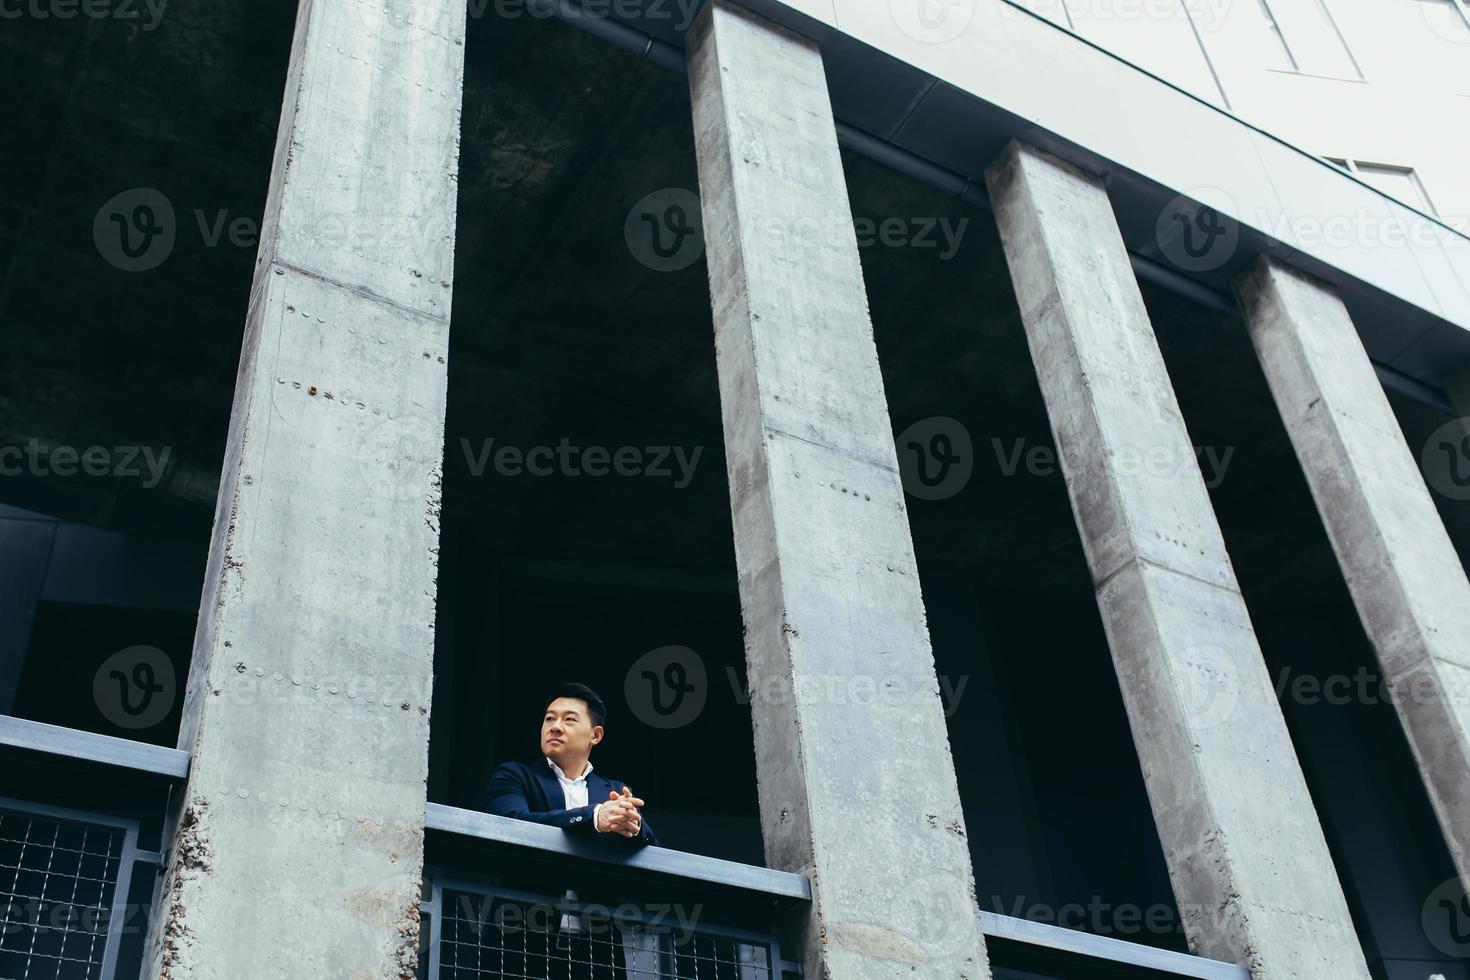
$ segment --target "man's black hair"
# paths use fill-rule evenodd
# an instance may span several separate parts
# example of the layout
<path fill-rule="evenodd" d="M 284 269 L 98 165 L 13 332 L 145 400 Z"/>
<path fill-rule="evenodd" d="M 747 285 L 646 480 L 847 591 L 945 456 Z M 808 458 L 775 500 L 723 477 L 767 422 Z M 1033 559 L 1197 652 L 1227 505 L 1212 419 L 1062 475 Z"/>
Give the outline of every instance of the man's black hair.
<path fill-rule="evenodd" d="M 583 700 L 587 705 L 593 726 L 605 726 L 606 706 L 602 698 L 591 688 L 585 684 L 577 682 L 564 682 L 555 686 L 549 693 L 544 703 L 548 706 L 558 698 L 571 698 Z"/>

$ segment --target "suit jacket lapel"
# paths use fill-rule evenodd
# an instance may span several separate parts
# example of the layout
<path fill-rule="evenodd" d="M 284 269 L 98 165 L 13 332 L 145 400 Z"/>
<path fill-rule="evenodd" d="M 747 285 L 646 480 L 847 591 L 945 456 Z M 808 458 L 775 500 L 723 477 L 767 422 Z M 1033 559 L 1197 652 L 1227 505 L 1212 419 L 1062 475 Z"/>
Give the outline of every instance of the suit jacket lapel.
<path fill-rule="evenodd" d="M 540 768 L 532 767 L 534 778 L 543 798 L 539 803 L 544 810 L 560 810 L 565 808 L 565 799 L 555 775 L 542 759 Z"/>
<path fill-rule="evenodd" d="M 615 790 L 615 786 L 606 778 L 594 770 L 588 779 L 588 793 L 589 805 L 594 805 L 606 801 L 609 797 L 609 793 Z"/>

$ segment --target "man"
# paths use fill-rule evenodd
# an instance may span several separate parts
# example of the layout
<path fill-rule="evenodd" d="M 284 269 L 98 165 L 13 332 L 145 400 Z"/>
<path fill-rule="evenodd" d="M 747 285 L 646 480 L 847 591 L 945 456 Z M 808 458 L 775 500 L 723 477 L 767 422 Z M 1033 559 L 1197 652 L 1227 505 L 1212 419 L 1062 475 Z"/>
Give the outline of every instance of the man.
<path fill-rule="evenodd" d="M 540 742 L 543 765 L 506 761 L 495 770 L 485 794 L 484 809 L 493 814 L 560 827 L 568 832 L 625 839 L 641 845 L 658 845 L 657 837 L 640 812 L 646 803 L 633 795 L 625 784 L 593 772 L 590 756 L 593 747 L 603 742 L 606 705 L 591 687 L 578 683 L 564 683 L 551 692 L 542 720 Z"/>
<path fill-rule="evenodd" d="M 594 773 L 590 758 L 591 750 L 605 738 L 606 704 L 588 685 L 565 682 L 550 693 L 541 725 L 540 749 L 544 765 L 509 762 L 501 764 L 492 775 L 484 800 L 484 810 L 497 815 L 560 827 L 568 832 L 625 839 L 641 846 L 659 842 L 639 811 L 645 804 L 625 784 Z M 513 942 L 498 933 L 490 944 L 501 951 L 502 978 L 530 975 L 536 962 L 543 969 L 575 968 L 590 980 L 614 980 L 655 976 L 659 941 L 653 933 L 608 928 L 604 936 L 584 931 L 581 916 L 563 913 L 556 933 L 526 930 Z M 575 903 L 577 893 L 567 890 L 562 900 Z"/>

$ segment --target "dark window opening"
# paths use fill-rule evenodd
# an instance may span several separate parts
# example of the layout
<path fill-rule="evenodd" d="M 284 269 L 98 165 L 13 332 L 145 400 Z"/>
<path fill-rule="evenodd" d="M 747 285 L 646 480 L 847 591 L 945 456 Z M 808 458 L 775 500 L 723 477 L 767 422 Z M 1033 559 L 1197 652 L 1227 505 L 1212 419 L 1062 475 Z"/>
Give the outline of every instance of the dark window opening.
<path fill-rule="evenodd" d="M 856 217 L 935 229 L 946 249 L 878 238 L 861 252 L 938 673 L 968 832 L 978 900 L 984 911 L 1178 951 L 1187 949 L 1113 666 L 993 216 L 850 153 L 843 158 Z"/>
<path fill-rule="evenodd" d="M 196 618 L 194 613 L 53 603 L 43 603 L 37 611 L 13 714 L 30 720 L 171 747 L 176 743 Z"/>
<path fill-rule="evenodd" d="M 761 864 L 752 726 L 744 695 L 744 658 L 703 239 L 687 228 L 700 209 L 687 81 L 557 20 L 482 18 L 469 24 L 444 474 L 429 796 L 435 801 L 478 810 L 489 775 L 501 761 L 539 762 L 538 735 L 548 687 L 565 679 L 589 683 L 609 704 L 606 739 L 592 754 L 594 770 L 619 779 L 648 801 L 647 815 L 665 846 Z"/>

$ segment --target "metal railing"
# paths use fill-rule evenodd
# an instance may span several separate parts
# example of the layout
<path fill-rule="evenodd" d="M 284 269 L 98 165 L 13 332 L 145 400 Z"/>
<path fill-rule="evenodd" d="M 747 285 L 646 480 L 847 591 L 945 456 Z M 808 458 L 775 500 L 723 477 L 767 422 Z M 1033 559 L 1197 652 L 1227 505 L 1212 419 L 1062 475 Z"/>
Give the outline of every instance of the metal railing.
<path fill-rule="evenodd" d="M 681 980 L 782 980 L 783 964 L 776 936 L 703 924 L 693 926 L 661 915 L 658 911 L 627 905 L 612 909 L 578 901 L 568 893 L 560 898 L 435 877 L 426 879 L 427 901 L 422 905 L 426 923 L 419 975 L 426 980 Z M 784 964 L 786 977 L 800 976 L 793 964 Z"/>
<path fill-rule="evenodd" d="M 585 977 L 626 979 L 630 962 L 636 980 L 691 976 L 723 978 L 721 968 L 735 980 L 777 980 L 800 975 L 800 965 L 783 957 L 774 934 L 778 918 L 798 913 L 811 899 L 811 884 L 801 875 L 657 847 L 630 850 L 597 840 L 577 838 L 553 828 L 429 802 L 426 813 L 426 842 L 431 849 L 452 843 L 489 847 L 495 852 L 441 862 L 426 873 L 420 976 L 442 980 L 495 976 L 459 960 L 460 953 L 491 950 L 511 950 L 510 943 L 528 941 L 527 954 L 545 957 L 546 964 L 585 968 Z M 1244 967 L 992 913 L 981 913 L 981 924 L 999 977 L 1089 976 L 1250 980 Z M 547 904 L 546 885 L 591 879 L 635 892 L 678 888 L 691 907 L 708 905 L 710 924 L 702 920 L 681 931 L 650 922 L 647 905 L 633 911 L 618 905 L 606 939 L 596 946 L 588 935 L 576 954 L 537 953 L 533 944 L 546 940 L 574 944 L 576 929 L 563 929 L 561 915 L 577 915 L 583 926 L 593 925 L 601 910 L 565 896 L 551 904 L 569 906 L 540 931 L 481 933 L 472 945 L 464 933 L 451 932 L 456 960 L 444 960 L 445 926 L 466 927 L 460 895 L 469 897 L 475 917 Z M 0 747 L 176 784 L 189 772 L 189 753 L 0 715 Z M 115 880 L 105 906 L 111 914 L 101 962 L 95 965 L 91 938 L 73 973 L 59 969 L 45 977 L 94 977 L 115 980 L 121 911 L 127 901 L 136 865 L 159 865 L 162 856 L 139 848 L 137 823 L 90 812 L 0 798 L 0 810 L 121 834 Z M 535 886 L 518 890 L 505 880 L 472 882 L 470 868 L 504 879 L 507 866 L 528 860 L 539 863 Z M 0 856 L 0 891 L 7 900 L 18 892 L 17 863 Z M 0 947 L 9 951 L 25 926 L 7 907 Z M 1051 958 L 1063 965 L 1039 969 L 1006 963 Z M 700 941 L 736 944 L 699 956 Z M 546 980 L 523 966 L 505 976 Z M 683 935 L 696 935 L 692 949 L 675 941 Z M 43 900 L 62 902 L 55 883 Z M 0 959 L 0 980 L 16 975 Z M 576 980 L 577 973 L 553 973 L 549 976 Z M 749 913 L 731 918 L 726 910 Z M 52 840 L 62 844 L 59 827 Z"/>
<path fill-rule="evenodd" d="M 139 849 L 137 823 L 88 812 L 0 798 L 0 980 L 110 980 L 115 977 L 134 869 L 140 864 L 157 866 L 159 855 Z"/>
<path fill-rule="evenodd" d="M 778 917 L 796 912 L 812 899 L 809 880 L 799 875 L 657 847 L 628 850 L 611 843 L 575 837 L 555 828 L 431 803 L 426 814 L 430 836 L 476 840 L 498 848 L 482 867 L 528 860 L 561 862 L 534 873 L 558 885 L 597 872 L 621 881 L 625 891 L 646 898 L 651 885 L 637 883 L 679 881 L 694 908 L 715 891 L 745 895 L 747 908 L 766 901 L 772 918 L 763 924 L 775 932 Z M 999 977 L 1190 978 L 1194 980 L 1250 980 L 1245 967 L 984 911 L 980 923 Z M 465 891 L 464 886 L 443 878 L 434 883 L 426 909 L 429 930 L 424 933 L 423 957 L 441 956 L 437 963 L 442 970 L 445 915 L 443 892 Z M 567 916 L 577 903 L 543 897 L 534 899 L 542 905 L 542 917 L 555 932 L 548 908 Z M 763 932 L 745 932 L 746 942 L 770 942 L 778 963 L 780 952 L 774 937 Z M 428 980 L 456 980 L 460 977 L 497 977 L 502 973 L 425 974 Z M 515 895 L 494 886 L 471 886 L 471 896 Z M 537 979 L 591 977 L 593 974 L 531 973 Z M 799 975 L 800 965 L 788 960 L 781 964 L 790 975 Z M 630 980 L 635 976 L 625 971 L 595 975 Z M 502 976 L 523 980 L 526 974 L 509 972 Z M 664 973 L 653 977 L 684 977 L 682 973 Z"/>
<path fill-rule="evenodd" d="M 29 720 L 0 714 L 0 745 L 59 758 L 97 764 L 180 781 L 188 774 L 189 752 Z"/>

